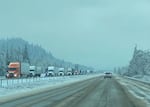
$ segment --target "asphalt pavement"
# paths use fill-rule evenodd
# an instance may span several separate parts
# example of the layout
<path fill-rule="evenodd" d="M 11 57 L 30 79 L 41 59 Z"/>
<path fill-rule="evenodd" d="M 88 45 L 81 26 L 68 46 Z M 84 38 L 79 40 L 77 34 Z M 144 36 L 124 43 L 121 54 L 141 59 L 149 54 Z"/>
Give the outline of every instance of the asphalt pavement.
<path fill-rule="evenodd" d="M 121 85 L 115 77 L 111 78 L 112 79 L 108 78 L 104 79 L 101 75 L 101 77 L 98 77 L 79 82 L 78 82 L 65 86 L 54 89 L 50 89 L 46 91 L 35 94 L 22 97 L 14 99 L 12 99 L 8 101 L 0 102 L 0 107 L 146 107 L 146 105 L 140 100 L 131 95 L 125 87 Z"/>

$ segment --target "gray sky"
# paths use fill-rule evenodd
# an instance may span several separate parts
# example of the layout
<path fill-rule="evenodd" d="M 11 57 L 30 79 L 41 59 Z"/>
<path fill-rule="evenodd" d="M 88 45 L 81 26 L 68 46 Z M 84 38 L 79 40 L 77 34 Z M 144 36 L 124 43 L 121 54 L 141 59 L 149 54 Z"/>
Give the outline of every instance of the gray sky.
<path fill-rule="evenodd" d="M 137 44 L 139 49 L 150 49 L 150 0 L 0 0 L 0 38 L 11 37 L 20 37 L 32 43 L 39 44 L 46 49 L 52 51 L 53 55 L 59 58 L 76 63 L 93 66 L 97 68 L 104 69 L 112 69 L 116 66 L 123 66 L 128 64 L 132 56 L 134 46 Z"/>

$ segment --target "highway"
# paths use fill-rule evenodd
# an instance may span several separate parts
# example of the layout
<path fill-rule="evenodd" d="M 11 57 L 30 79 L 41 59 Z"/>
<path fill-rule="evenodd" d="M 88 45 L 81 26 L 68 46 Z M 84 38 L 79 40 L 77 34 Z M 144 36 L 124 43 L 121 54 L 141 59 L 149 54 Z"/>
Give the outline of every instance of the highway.
<path fill-rule="evenodd" d="M 50 89 L 46 91 L 41 92 L 37 94 L 30 95 L 6 101 L 0 102 L 0 107 L 146 107 L 145 103 L 142 101 L 136 98 L 128 92 L 127 88 L 120 84 L 116 78 L 114 77 L 110 79 L 109 78 L 105 79 L 102 77 L 98 77 L 90 79 L 89 79 L 85 81 L 78 82 L 64 86 L 58 88 L 52 89 Z"/>

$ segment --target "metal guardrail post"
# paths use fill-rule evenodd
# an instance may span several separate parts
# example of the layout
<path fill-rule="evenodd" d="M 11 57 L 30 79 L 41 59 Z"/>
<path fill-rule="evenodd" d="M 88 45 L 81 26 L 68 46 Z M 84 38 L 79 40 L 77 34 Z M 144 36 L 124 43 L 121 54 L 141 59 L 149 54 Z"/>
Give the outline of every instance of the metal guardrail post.
<path fill-rule="evenodd" d="M 8 86 L 8 78 L 7 80 L 7 88 Z"/>
<path fill-rule="evenodd" d="M 2 79 L 0 79 L 0 82 L 2 88 Z"/>

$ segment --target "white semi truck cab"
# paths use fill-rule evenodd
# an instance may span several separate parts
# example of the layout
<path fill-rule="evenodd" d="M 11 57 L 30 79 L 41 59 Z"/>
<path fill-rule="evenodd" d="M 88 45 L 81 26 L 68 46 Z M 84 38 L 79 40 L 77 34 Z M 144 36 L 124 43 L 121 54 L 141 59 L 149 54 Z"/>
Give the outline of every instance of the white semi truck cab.
<path fill-rule="evenodd" d="M 72 68 L 68 68 L 67 71 L 66 75 L 67 74 L 68 75 L 72 75 Z"/>
<path fill-rule="evenodd" d="M 34 77 L 35 76 L 36 66 L 30 66 L 30 72 L 29 76 L 32 77 Z"/>
<path fill-rule="evenodd" d="M 30 77 L 40 77 L 40 76 L 43 71 L 41 66 L 30 66 Z"/>
<path fill-rule="evenodd" d="M 47 76 L 55 76 L 55 67 L 53 66 L 49 66 L 48 69 Z"/>
<path fill-rule="evenodd" d="M 59 68 L 58 71 L 58 76 L 64 76 L 65 69 L 63 68 Z"/>

